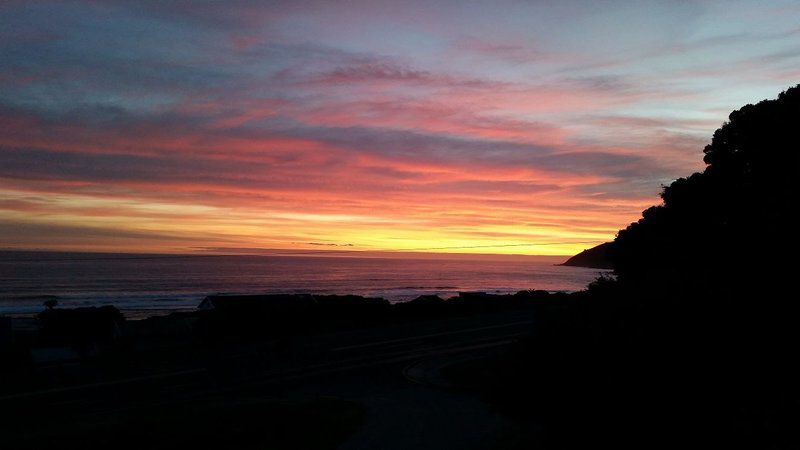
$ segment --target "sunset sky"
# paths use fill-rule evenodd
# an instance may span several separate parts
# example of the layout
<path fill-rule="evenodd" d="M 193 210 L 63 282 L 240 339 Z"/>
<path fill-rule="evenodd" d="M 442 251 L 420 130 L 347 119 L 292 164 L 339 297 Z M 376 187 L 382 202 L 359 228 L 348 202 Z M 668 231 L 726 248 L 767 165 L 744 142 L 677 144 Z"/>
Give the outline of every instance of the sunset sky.
<path fill-rule="evenodd" d="M 0 1 L 0 248 L 154 252 L 231 251 L 251 248 L 428 251 L 567 255 L 607 240 L 658 200 L 660 186 L 702 168 L 702 149 L 733 108 L 775 96 L 800 80 L 800 6 L 799 2 L 675 1 L 562 1 L 349 1 L 189 2 L 188 1 Z"/>

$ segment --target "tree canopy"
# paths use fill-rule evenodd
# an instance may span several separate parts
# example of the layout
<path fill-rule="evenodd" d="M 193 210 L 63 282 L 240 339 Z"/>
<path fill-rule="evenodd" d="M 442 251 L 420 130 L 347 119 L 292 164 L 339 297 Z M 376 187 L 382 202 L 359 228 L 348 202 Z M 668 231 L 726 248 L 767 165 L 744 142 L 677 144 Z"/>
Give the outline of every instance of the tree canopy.
<path fill-rule="evenodd" d="M 662 191 L 663 204 L 645 210 L 640 220 L 619 232 L 609 253 L 618 278 L 622 283 L 684 289 L 703 289 L 717 292 L 757 287 L 776 282 L 786 264 L 785 257 L 795 258 L 796 228 L 794 218 L 798 195 L 800 117 L 800 85 L 781 93 L 777 99 L 763 101 L 732 112 L 728 121 L 714 133 L 711 143 L 704 148 L 705 171 L 676 180 Z"/>

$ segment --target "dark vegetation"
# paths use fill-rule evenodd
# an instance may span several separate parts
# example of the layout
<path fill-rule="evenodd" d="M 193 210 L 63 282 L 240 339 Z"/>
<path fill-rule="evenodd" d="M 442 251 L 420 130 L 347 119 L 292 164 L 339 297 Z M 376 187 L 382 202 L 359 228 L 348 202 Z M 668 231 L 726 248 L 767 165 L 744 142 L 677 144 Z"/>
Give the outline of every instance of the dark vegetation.
<path fill-rule="evenodd" d="M 111 345 L 116 337 L 121 334 L 121 327 L 124 320 L 123 316 L 117 308 L 110 306 L 69 309 L 56 309 L 52 306 L 46 304 L 47 309 L 38 315 L 41 331 L 39 338 L 41 346 L 54 346 L 65 345 L 84 352 L 98 352 L 98 347 Z"/>
<path fill-rule="evenodd" d="M 456 297 L 446 300 L 434 295 L 422 296 L 408 302 L 393 304 L 382 298 L 367 298 L 355 295 L 313 295 L 295 294 L 277 295 L 209 296 L 200 306 L 209 308 L 189 315 L 196 320 L 195 331 L 204 342 L 213 343 L 246 338 L 269 338 L 384 325 L 395 323 L 488 313 L 516 308 L 533 308 L 537 300 L 550 297 L 566 297 L 566 294 L 551 294 L 545 291 L 519 291 L 512 295 L 498 295 L 479 292 L 462 292 Z"/>
<path fill-rule="evenodd" d="M 177 364 L 206 363 L 213 355 L 226 353 L 232 348 L 268 344 L 269 348 L 285 343 L 286 339 L 322 333 L 371 328 L 379 329 L 388 325 L 483 314 L 518 309 L 532 310 L 543 299 L 567 299 L 568 294 L 531 290 L 509 295 L 499 295 L 465 291 L 447 301 L 437 296 L 422 296 L 409 302 L 392 304 L 381 298 L 367 298 L 355 295 L 318 295 L 296 294 L 254 295 L 215 295 L 207 297 L 196 311 L 178 313 L 141 320 L 125 320 L 119 310 L 112 306 L 65 309 L 48 307 L 35 318 L 13 319 L 0 317 L 0 355 L 5 363 L 0 369 L 0 378 L 19 381 L 0 385 L 0 391 L 40 388 L 38 377 L 42 366 L 54 367 L 79 363 L 83 376 L 98 375 L 106 369 L 116 370 L 123 375 L 132 375 L 136 365 L 153 365 L 158 358 Z"/>
<path fill-rule="evenodd" d="M 218 402 L 204 400 L 187 404 L 168 404 L 144 410 L 133 409 L 123 413 L 108 413 L 99 419 L 87 422 L 67 416 L 51 418 L 46 411 L 40 412 L 40 419 L 44 423 L 25 420 L 20 423 L 10 417 L 5 420 L 5 425 L 14 425 L 14 432 L 5 434 L 4 441 L 6 448 L 46 449 L 56 447 L 64 448 L 137 450 L 142 449 L 215 448 L 295 450 L 333 450 L 361 425 L 365 414 L 362 407 L 354 403 L 332 398 L 316 398 L 306 400 L 284 401 L 253 399 Z"/>
<path fill-rule="evenodd" d="M 509 307 L 528 305 L 534 299 L 551 295 L 546 291 L 530 290 L 520 291 L 515 294 L 489 294 L 482 292 L 462 292 L 457 296 L 446 300 L 434 295 L 425 295 L 408 302 L 391 304 L 386 299 L 347 295 L 276 294 L 254 295 L 213 295 L 206 298 L 201 304 L 197 312 L 176 314 L 176 316 L 191 316 L 213 320 L 236 319 L 248 319 L 241 316 L 246 312 L 260 321 L 273 319 L 307 321 L 314 323 L 313 329 L 346 325 L 351 324 L 360 326 L 374 320 L 399 320 L 429 318 L 435 318 L 441 314 L 450 315 L 462 313 L 472 313 L 505 309 Z M 279 329 L 266 326 L 259 326 L 265 330 L 277 331 Z"/>
<path fill-rule="evenodd" d="M 800 129 L 800 86 L 783 92 L 777 100 L 764 101 L 733 112 L 704 151 L 707 169 L 676 181 L 662 190 L 663 204 L 645 210 L 640 220 L 621 231 L 607 249 L 616 279 L 601 278 L 587 290 L 557 303 L 541 303 L 535 331 L 513 356 L 504 360 L 487 387 L 495 403 L 545 426 L 538 439 L 545 448 L 572 448 L 610 445 L 614 448 L 798 448 L 800 444 L 800 377 L 795 358 L 800 331 L 794 282 L 797 225 L 795 220 L 800 172 L 798 133 Z"/>

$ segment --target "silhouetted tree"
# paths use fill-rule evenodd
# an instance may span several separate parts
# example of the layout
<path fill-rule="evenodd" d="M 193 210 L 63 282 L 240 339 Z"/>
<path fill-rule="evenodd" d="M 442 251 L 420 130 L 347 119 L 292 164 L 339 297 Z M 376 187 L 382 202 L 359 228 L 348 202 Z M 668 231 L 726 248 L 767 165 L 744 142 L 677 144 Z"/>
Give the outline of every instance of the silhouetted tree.
<path fill-rule="evenodd" d="M 785 91 L 775 100 L 766 100 L 754 105 L 748 105 L 730 114 L 728 122 L 715 132 L 711 143 L 704 150 L 707 167 L 703 172 L 679 179 L 663 190 L 663 205 L 652 207 L 644 211 L 641 219 L 618 233 L 610 254 L 616 272 L 622 282 L 647 286 L 659 285 L 671 289 L 704 289 L 719 293 L 756 289 L 784 282 L 785 257 L 794 258 L 796 223 L 794 219 L 800 183 L 800 143 L 800 86 Z"/>

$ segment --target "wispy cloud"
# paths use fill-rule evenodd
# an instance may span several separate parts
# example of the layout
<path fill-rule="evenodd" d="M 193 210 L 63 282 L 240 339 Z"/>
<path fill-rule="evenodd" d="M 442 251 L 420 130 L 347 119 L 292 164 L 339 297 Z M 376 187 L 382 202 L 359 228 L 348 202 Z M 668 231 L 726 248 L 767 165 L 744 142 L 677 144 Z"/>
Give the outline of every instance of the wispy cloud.
<path fill-rule="evenodd" d="M 798 29 L 781 5 L 766 9 L 747 3 L 733 10 L 723 2 L 680 4 L 613 2 L 603 7 L 570 3 L 520 2 L 491 6 L 445 2 L 398 6 L 397 2 L 354 2 L 344 5 L 321 2 L 173 2 L 106 0 L 79 2 L 2 2 L 0 10 L 0 227 L 21 247 L 190 250 L 200 247 L 245 248 L 445 249 L 449 250 L 568 253 L 609 238 L 655 200 L 661 185 L 701 167 L 701 147 L 732 108 L 773 95 L 797 80 Z M 515 245 L 525 239 L 565 244 L 543 247 Z"/>

